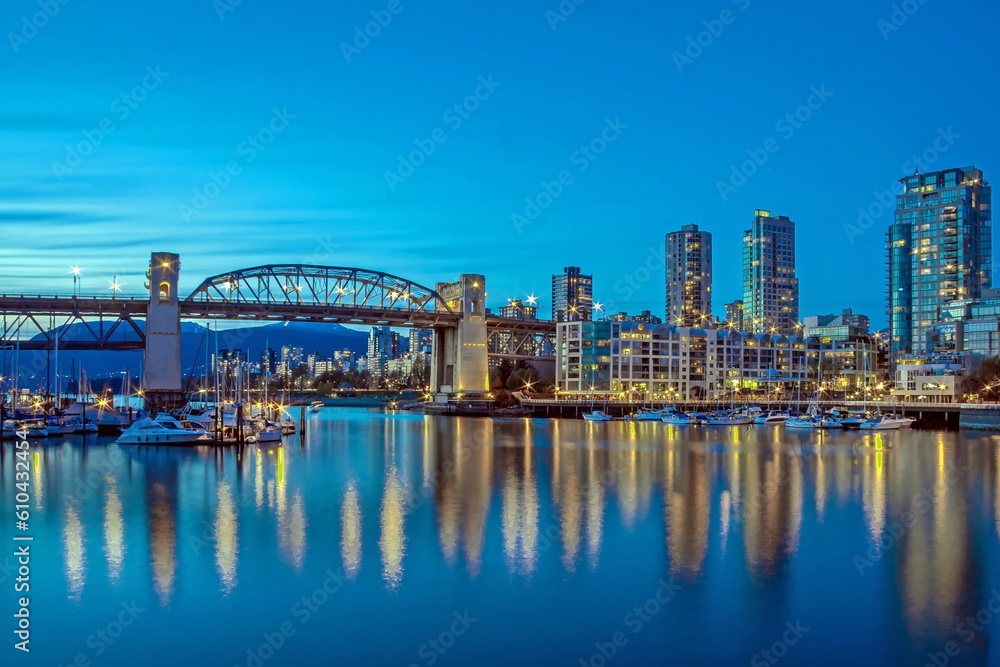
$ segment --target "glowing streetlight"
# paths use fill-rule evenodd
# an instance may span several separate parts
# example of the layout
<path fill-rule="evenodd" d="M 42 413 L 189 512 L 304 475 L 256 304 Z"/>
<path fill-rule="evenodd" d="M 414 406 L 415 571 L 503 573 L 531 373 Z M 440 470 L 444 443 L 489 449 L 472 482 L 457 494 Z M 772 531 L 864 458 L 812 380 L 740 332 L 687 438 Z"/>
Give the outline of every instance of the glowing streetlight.
<path fill-rule="evenodd" d="M 117 276 L 115 276 L 111 282 L 108 289 L 112 291 L 113 293 L 112 297 L 114 298 L 117 294 L 121 292 L 124 284 L 117 281 Z"/>
<path fill-rule="evenodd" d="M 527 296 L 527 303 L 532 306 L 538 305 L 537 304 L 538 299 L 539 298 L 534 295 L 531 295 Z"/>
<path fill-rule="evenodd" d="M 78 283 L 82 282 L 82 269 L 78 265 L 74 265 L 70 267 L 70 272 L 73 277 L 73 291 L 74 295 L 78 295 Z"/>

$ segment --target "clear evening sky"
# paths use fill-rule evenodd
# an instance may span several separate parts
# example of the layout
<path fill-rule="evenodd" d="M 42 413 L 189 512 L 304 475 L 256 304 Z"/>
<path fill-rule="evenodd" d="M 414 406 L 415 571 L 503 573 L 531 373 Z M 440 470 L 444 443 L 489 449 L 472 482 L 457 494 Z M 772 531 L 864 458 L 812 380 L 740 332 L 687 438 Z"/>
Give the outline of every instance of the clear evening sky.
<path fill-rule="evenodd" d="M 997 183 L 997 6 L 988 2 L 769 2 L 742 0 L 684 3 L 565 1 L 482 3 L 413 0 L 276 3 L 259 0 L 150 1 L 9 0 L 0 7 L 0 291 L 69 292 L 71 264 L 82 267 L 84 292 L 105 292 L 113 275 L 139 293 L 150 250 L 181 254 L 184 288 L 229 269 L 272 263 L 312 263 L 383 270 L 430 285 L 465 272 L 487 275 L 491 306 L 534 293 L 548 315 L 550 276 L 573 264 L 595 274 L 595 298 L 620 310 L 663 312 L 662 234 L 694 221 L 715 235 L 714 311 L 740 295 L 740 242 L 755 208 L 797 220 L 803 317 L 852 307 L 884 324 L 884 233 L 890 209 L 858 226 L 859 207 L 868 208 L 925 158 L 924 170 L 976 164 Z"/>

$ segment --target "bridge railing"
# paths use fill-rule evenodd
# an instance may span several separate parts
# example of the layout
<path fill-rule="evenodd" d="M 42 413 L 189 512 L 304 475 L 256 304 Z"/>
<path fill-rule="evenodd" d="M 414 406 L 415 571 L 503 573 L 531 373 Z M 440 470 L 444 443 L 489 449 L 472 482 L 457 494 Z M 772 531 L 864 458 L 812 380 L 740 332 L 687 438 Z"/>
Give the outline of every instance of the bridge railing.
<path fill-rule="evenodd" d="M 11 300 L 15 299 L 30 300 L 56 299 L 59 300 L 124 301 L 131 302 L 140 301 L 144 302 L 149 300 L 148 295 L 139 296 L 116 294 L 118 295 L 104 294 L 73 294 L 63 293 L 41 294 L 6 294 L 0 294 L 0 300 Z"/>

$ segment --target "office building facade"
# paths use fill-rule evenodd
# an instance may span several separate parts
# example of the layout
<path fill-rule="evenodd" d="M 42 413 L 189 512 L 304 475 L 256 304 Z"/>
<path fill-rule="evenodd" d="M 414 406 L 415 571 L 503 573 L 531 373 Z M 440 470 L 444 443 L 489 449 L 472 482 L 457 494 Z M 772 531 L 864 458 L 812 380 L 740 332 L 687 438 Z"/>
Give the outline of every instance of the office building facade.
<path fill-rule="evenodd" d="M 743 328 L 749 332 L 788 335 L 802 334 L 798 331 L 799 301 L 799 282 L 796 276 L 795 245 L 795 223 L 785 216 L 772 216 L 771 211 L 757 210 L 750 229 L 745 230 L 743 244 Z"/>
<path fill-rule="evenodd" d="M 565 267 L 563 274 L 552 275 L 552 298 L 553 320 L 558 322 L 573 321 L 591 321 L 593 311 L 593 277 L 589 275 L 584 275 L 579 267 Z"/>
<path fill-rule="evenodd" d="M 680 230 L 666 234 L 665 251 L 666 320 L 670 325 L 685 326 L 706 326 L 711 319 L 712 265 L 712 233 L 699 230 L 697 224 L 682 226 Z"/>
<path fill-rule="evenodd" d="M 903 191 L 897 198 L 894 220 L 887 232 L 887 274 L 888 314 L 891 349 L 894 355 L 930 354 L 934 347 L 934 325 L 943 319 L 943 310 L 948 303 L 956 300 L 979 299 L 992 282 L 991 189 L 980 170 L 973 166 L 912 175 L 901 180 Z"/>

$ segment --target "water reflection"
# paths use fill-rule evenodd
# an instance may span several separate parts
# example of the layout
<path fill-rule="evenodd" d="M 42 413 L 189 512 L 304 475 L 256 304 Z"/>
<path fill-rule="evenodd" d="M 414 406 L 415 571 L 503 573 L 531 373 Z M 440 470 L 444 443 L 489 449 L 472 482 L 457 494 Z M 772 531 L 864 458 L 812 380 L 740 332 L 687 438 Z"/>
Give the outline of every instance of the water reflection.
<path fill-rule="evenodd" d="M 404 531 L 405 511 L 405 498 L 404 483 L 400 480 L 396 468 L 388 468 L 385 478 L 380 517 L 381 535 L 379 543 L 381 552 L 383 577 L 389 586 L 393 588 L 398 586 L 402 578 L 406 539 Z"/>
<path fill-rule="evenodd" d="M 538 532 L 538 501 L 534 449 L 529 446 L 517 448 L 505 448 L 497 451 L 498 466 L 503 470 L 503 479 L 501 487 L 501 524 L 502 540 L 507 567 L 510 572 L 525 575 L 532 574 L 537 564 Z"/>
<path fill-rule="evenodd" d="M 238 518 L 235 504 L 229 484 L 219 479 L 216 491 L 218 496 L 214 526 L 216 549 L 215 557 L 224 591 L 228 593 L 236 584 L 239 547 L 238 528 Z"/>
<path fill-rule="evenodd" d="M 176 475 L 173 486 L 165 481 L 154 481 L 150 486 L 148 494 L 150 545 L 152 568 L 153 587 L 159 596 L 161 605 L 167 605 L 173 592 L 176 567 L 177 528 L 174 513 L 176 505 Z"/>
<path fill-rule="evenodd" d="M 983 606 L 981 593 L 1000 534 L 1000 439 L 951 433 L 797 433 L 776 427 L 680 428 L 665 425 L 532 420 L 502 421 L 431 418 L 390 419 L 379 416 L 314 428 L 306 447 L 203 450 L 182 454 L 162 448 L 144 450 L 109 468 L 105 458 L 68 448 L 47 450 L 37 462 L 34 482 L 41 497 L 42 467 L 50 500 L 99 469 L 100 489 L 66 499 L 52 537 L 62 540 L 67 595 L 79 602 L 85 585 L 105 572 L 87 569 L 85 526 L 91 526 L 91 554 L 104 555 L 108 580 L 117 586 L 140 577 L 165 607 L 207 587 L 198 578 L 208 573 L 223 594 L 243 595 L 256 572 L 267 571 L 303 580 L 339 561 L 348 581 L 365 582 L 363 568 L 380 586 L 398 592 L 444 570 L 464 584 L 502 574 L 504 581 L 521 578 L 539 588 L 554 571 L 562 581 L 596 581 L 607 575 L 629 580 L 632 561 L 656 559 L 656 571 L 699 586 L 737 575 L 790 598 L 794 570 L 821 558 L 824 571 L 855 573 L 856 554 L 870 562 L 864 574 L 843 583 L 857 595 L 890 595 L 889 614 L 908 636 L 948 639 L 957 623 Z M 204 539 L 209 548 L 177 550 Z M 370 549 L 363 550 L 366 517 Z M 0 492 L 14 483 L 6 472 Z"/>
<path fill-rule="evenodd" d="M 109 476 L 105 478 L 104 521 L 105 552 L 110 580 L 114 583 L 119 583 L 124 559 L 125 546 L 124 535 L 124 522 L 123 507 L 119 494 L 116 480 Z"/>
<path fill-rule="evenodd" d="M 74 499 L 69 501 L 64 509 L 63 534 L 63 548 L 69 596 L 73 599 L 79 600 L 85 584 L 85 551 L 83 527 L 80 515 L 79 500 Z"/>
<path fill-rule="evenodd" d="M 356 482 L 352 479 L 349 484 L 344 496 L 341 509 L 341 553 L 345 574 L 350 579 L 354 579 L 360 569 L 362 553 L 362 513 L 359 496 L 356 486 Z"/>

